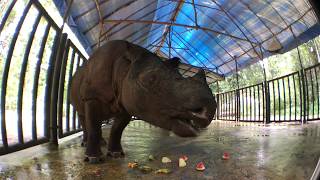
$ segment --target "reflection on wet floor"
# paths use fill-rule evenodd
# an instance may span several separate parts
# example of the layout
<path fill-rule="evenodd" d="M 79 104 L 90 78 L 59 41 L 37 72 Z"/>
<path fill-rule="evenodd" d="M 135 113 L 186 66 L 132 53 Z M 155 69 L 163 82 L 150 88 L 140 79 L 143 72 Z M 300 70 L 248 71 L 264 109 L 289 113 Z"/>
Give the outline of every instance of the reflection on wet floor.
<path fill-rule="evenodd" d="M 123 135 L 122 144 L 127 157 L 120 159 L 107 159 L 104 163 L 95 165 L 88 164 L 83 161 L 84 150 L 80 145 L 81 137 L 76 135 L 60 143 L 59 149 L 43 145 L 0 157 L 0 179 L 10 178 L 15 179 L 187 179 L 280 179 L 310 179 L 320 155 L 320 122 L 302 125 L 298 124 L 273 124 L 265 126 L 251 123 L 240 123 L 215 121 L 196 138 L 181 138 L 140 121 L 134 121 L 128 126 Z M 169 174 L 156 174 L 152 172 L 145 174 L 136 169 L 128 169 L 127 164 L 135 160 L 156 170 L 160 168 L 169 168 L 173 172 Z M 188 155 L 187 167 L 178 168 L 178 158 L 182 155 Z M 195 165 L 202 160 L 206 166 L 206 171 L 200 172 L 195 170 Z M 168 157 L 174 162 L 167 164 L 162 164 L 160 158 L 164 156 Z M 222 160 L 221 156 L 225 152 L 230 152 L 230 160 Z M 108 136 L 110 126 L 103 127 L 104 137 Z M 147 160 L 149 155 L 153 155 L 156 159 L 152 161 Z M 105 146 L 102 151 L 106 152 Z"/>

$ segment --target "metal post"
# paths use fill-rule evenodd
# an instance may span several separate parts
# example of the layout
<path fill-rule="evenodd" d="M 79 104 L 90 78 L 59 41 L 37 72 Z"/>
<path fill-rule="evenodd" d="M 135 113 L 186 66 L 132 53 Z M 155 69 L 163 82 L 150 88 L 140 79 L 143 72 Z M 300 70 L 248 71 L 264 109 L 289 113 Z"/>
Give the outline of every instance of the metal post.
<path fill-rule="evenodd" d="M 61 64 L 63 55 L 67 40 L 67 34 L 63 32 L 64 26 L 71 9 L 72 3 L 73 5 L 73 0 L 71 0 L 69 3 L 66 11 L 63 18 L 63 23 L 60 28 L 60 31 L 58 32 L 59 36 L 58 47 L 57 52 L 57 56 L 56 56 L 54 65 L 52 81 L 51 101 L 50 108 L 50 123 L 51 127 L 49 128 L 50 136 L 50 143 L 57 146 L 58 144 L 58 138 L 57 133 L 58 129 L 57 122 L 57 105 L 58 99 L 59 85 L 59 81 L 61 68 Z"/>
<path fill-rule="evenodd" d="M 268 124 L 272 121 L 270 121 L 271 114 L 271 110 L 270 105 L 271 107 L 270 98 L 269 83 L 268 83 L 266 75 L 266 70 L 263 62 L 262 60 L 262 64 L 264 79 L 264 83 L 262 84 L 264 84 L 265 104 L 266 111 L 265 116 L 265 123 Z"/>
<path fill-rule="evenodd" d="M 51 126 L 50 131 L 51 133 L 50 138 L 50 142 L 55 145 L 58 145 L 58 139 L 57 132 L 58 128 L 57 123 L 57 107 L 58 97 L 59 85 L 59 81 L 61 69 L 61 67 L 64 51 L 66 44 L 67 38 L 67 34 L 65 33 L 59 32 L 62 33 L 58 36 L 62 37 L 60 39 L 59 46 L 56 58 L 53 75 L 52 84 L 51 101 L 50 122 Z"/>
<path fill-rule="evenodd" d="M 219 93 L 220 91 L 219 86 L 219 82 L 218 81 L 216 82 L 217 86 L 217 97 L 216 95 L 217 101 L 216 100 L 217 104 L 216 115 L 216 120 L 220 119 L 219 118 L 220 104 Z"/>
<path fill-rule="evenodd" d="M 238 66 L 237 59 L 235 56 L 234 60 L 235 58 L 236 72 L 236 79 L 237 83 L 236 96 L 236 122 L 238 121 L 239 123 L 240 119 L 240 95 L 239 88 L 240 90 L 239 83 L 239 77 Z"/>
<path fill-rule="evenodd" d="M 298 56 L 300 67 L 300 72 L 301 76 L 300 77 L 302 89 L 302 93 L 303 107 L 303 116 L 301 120 L 302 120 L 302 123 L 306 123 L 307 121 L 308 112 L 307 109 L 308 111 L 307 104 L 307 100 L 306 96 L 307 96 L 306 92 L 306 88 L 305 73 L 303 65 L 301 58 L 301 56 L 300 51 L 298 46 L 297 45 L 297 50 Z M 301 93 L 300 96 L 301 98 Z"/>

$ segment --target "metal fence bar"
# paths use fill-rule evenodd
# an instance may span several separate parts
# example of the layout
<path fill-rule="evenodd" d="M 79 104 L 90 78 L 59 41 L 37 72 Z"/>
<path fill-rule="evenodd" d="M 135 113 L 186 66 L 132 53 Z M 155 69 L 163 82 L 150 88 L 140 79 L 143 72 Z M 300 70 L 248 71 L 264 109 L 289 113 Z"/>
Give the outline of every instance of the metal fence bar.
<path fill-rule="evenodd" d="M 315 69 L 311 69 L 309 72 L 310 74 L 311 88 L 311 93 L 312 91 L 311 95 L 312 109 L 312 119 L 314 119 L 315 113 L 314 98 L 315 100 L 314 89 L 314 84 L 312 72 L 314 71 L 311 71 Z"/>
<path fill-rule="evenodd" d="M 319 118 L 320 116 L 320 101 L 319 103 L 320 99 L 319 97 L 320 95 L 319 89 L 318 74 L 317 76 L 318 70 L 317 72 L 318 67 L 317 67 L 313 70 L 315 70 L 315 78 L 317 90 L 316 93 L 317 91 L 317 97 L 318 95 L 317 100 L 317 105 L 318 109 L 317 114 L 317 118 Z"/>
<path fill-rule="evenodd" d="M 35 33 L 40 22 L 41 16 L 39 13 L 36 18 L 35 22 L 33 25 L 32 30 L 28 39 L 22 62 L 20 73 L 19 83 L 18 88 L 17 109 L 18 117 L 18 128 L 21 132 L 20 131 L 21 136 L 19 138 L 20 143 L 23 143 L 22 121 L 22 112 L 23 94 L 23 89 L 25 81 L 26 70 L 27 70 L 28 59 L 33 41 L 34 39 Z"/>
<path fill-rule="evenodd" d="M 22 26 L 25 19 L 29 10 L 30 9 L 32 4 L 30 0 L 27 5 L 24 9 L 21 17 L 19 21 L 15 30 L 15 32 L 10 43 L 10 45 L 6 59 L 3 69 L 2 82 L 1 87 L 1 117 L 2 121 L 1 125 L 2 133 L 2 139 L 4 147 L 7 148 L 8 146 L 6 126 L 6 118 L 5 114 L 6 110 L 5 111 L 6 97 L 6 90 L 10 66 L 12 58 L 15 45 Z M 23 135 L 21 130 L 18 130 L 18 137 L 19 143 L 23 143 Z"/>
<path fill-rule="evenodd" d="M 12 10 L 15 5 L 15 4 L 17 1 L 18 0 L 13 0 L 9 6 L 2 19 L 0 26 L 0 35 L 8 18 Z"/>
<path fill-rule="evenodd" d="M 290 81 L 290 77 L 288 77 L 287 82 L 288 89 L 289 103 L 289 119 L 290 121 L 292 117 L 292 113 L 291 115 L 292 112 L 292 108 L 291 110 L 292 106 L 291 94 Z"/>
<path fill-rule="evenodd" d="M 288 77 L 286 77 L 282 79 L 282 86 L 283 94 L 283 98 L 284 102 L 283 100 L 283 105 L 284 113 L 283 111 L 284 116 L 283 119 L 285 122 L 286 118 L 286 100 L 285 85 L 285 79 Z"/>
<path fill-rule="evenodd" d="M 66 45 L 66 46 L 61 64 L 61 68 L 59 81 L 58 96 L 58 103 L 57 101 L 58 109 L 58 127 L 59 137 L 62 137 L 63 133 L 63 105 L 64 91 L 64 87 L 66 68 L 68 59 L 69 51 L 71 47 L 70 45 L 70 41 L 68 38 Z"/>
<path fill-rule="evenodd" d="M 297 93 L 296 84 L 295 75 L 291 76 L 293 77 L 293 81 L 294 91 L 294 100 L 295 114 L 294 112 L 295 116 L 295 121 L 297 121 L 297 95 L 296 91 Z"/>
<path fill-rule="evenodd" d="M 37 131 L 36 120 L 36 116 L 37 110 L 36 112 L 37 106 L 37 102 L 38 86 L 40 71 L 42 61 L 45 48 L 49 33 L 50 27 L 52 27 L 48 24 L 45 30 L 44 36 L 43 36 L 40 48 L 38 54 L 38 61 L 36 65 L 34 79 L 33 83 L 32 102 L 32 138 L 33 140 L 37 140 Z"/>
<path fill-rule="evenodd" d="M 74 62 L 76 52 L 74 49 L 73 51 L 70 64 L 70 68 L 68 73 L 69 73 L 67 85 L 67 94 L 66 111 L 66 125 L 67 123 L 66 131 L 69 132 L 70 130 L 70 103 L 71 105 L 70 99 L 70 95 L 71 83 L 73 70 Z"/>
<path fill-rule="evenodd" d="M 62 32 L 59 36 L 59 40 L 60 39 L 57 51 L 57 57 L 55 60 L 55 66 L 53 74 L 52 82 L 51 103 L 50 117 L 51 127 L 51 131 L 50 139 L 51 143 L 56 144 L 58 144 L 57 133 L 58 124 L 57 126 L 58 114 L 58 102 L 59 86 L 59 82 L 63 56 L 65 47 L 67 46 L 66 44 L 67 38 L 67 34 L 62 34 Z"/>
<path fill-rule="evenodd" d="M 50 120 L 51 102 L 52 85 L 53 79 L 53 74 L 55 67 L 55 58 L 56 58 L 59 46 L 59 39 L 60 35 L 58 31 L 57 31 L 53 42 L 53 46 L 51 50 L 52 50 L 49 60 L 49 63 L 46 77 L 45 96 L 44 95 L 45 103 L 45 121 L 44 125 L 45 131 L 45 137 L 50 138 Z"/>

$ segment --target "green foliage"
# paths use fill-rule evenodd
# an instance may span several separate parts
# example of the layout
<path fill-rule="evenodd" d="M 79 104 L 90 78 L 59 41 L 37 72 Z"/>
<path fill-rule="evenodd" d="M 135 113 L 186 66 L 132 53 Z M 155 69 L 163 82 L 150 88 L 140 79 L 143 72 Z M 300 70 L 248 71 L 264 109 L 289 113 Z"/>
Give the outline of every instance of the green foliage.
<path fill-rule="evenodd" d="M 237 74 L 233 74 L 229 76 L 223 81 L 219 82 L 219 89 L 216 83 L 212 83 L 210 87 L 214 93 L 230 91 L 230 90 L 237 89 L 239 82 L 239 88 L 244 87 L 264 82 L 264 72 L 262 64 L 264 64 L 266 72 L 266 79 L 270 80 L 301 70 L 301 65 L 304 68 L 309 67 L 318 63 L 319 51 L 320 37 L 318 37 L 312 40 L 311 40 L 306 43 L 299 46 L 299 53 L 298 52 L 297 48 L 294 49 L 284 54 L 280 54 L 274 55 L 268 58 L 264 59 L 263 63 L 258 62 L 238 72 L 238 84 L 237 81 Z M 299 56 L 300 52 L 301 63 L 300 64 Z"/>

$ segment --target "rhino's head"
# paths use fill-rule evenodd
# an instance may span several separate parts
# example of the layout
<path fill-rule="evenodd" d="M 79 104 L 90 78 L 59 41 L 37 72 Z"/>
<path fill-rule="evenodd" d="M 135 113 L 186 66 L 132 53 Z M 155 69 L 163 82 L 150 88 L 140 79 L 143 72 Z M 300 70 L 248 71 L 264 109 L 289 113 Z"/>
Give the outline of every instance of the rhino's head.
<path fill-rule="evenodd" d="M 197 74 L 192 77 L 185 78 L 178 72 L 179 58 L 175 58 L 165 61 L 161 61 L 159 57 L 151 53 L 142 53 L 134 58 L 135 60 L 130 62 L 129 68 L 126 76 L 122 84 L 122 104 L 129 113 L 142 119 L 152 124 L 165 129 L 173 131 L 177 136 L 188 137 L 196 136 L 199 129 L 207 127 L 214 116 L 216 108 L 216 101 L 211 91 L 206 82 L 205 73 L 201 68 Z"/>

